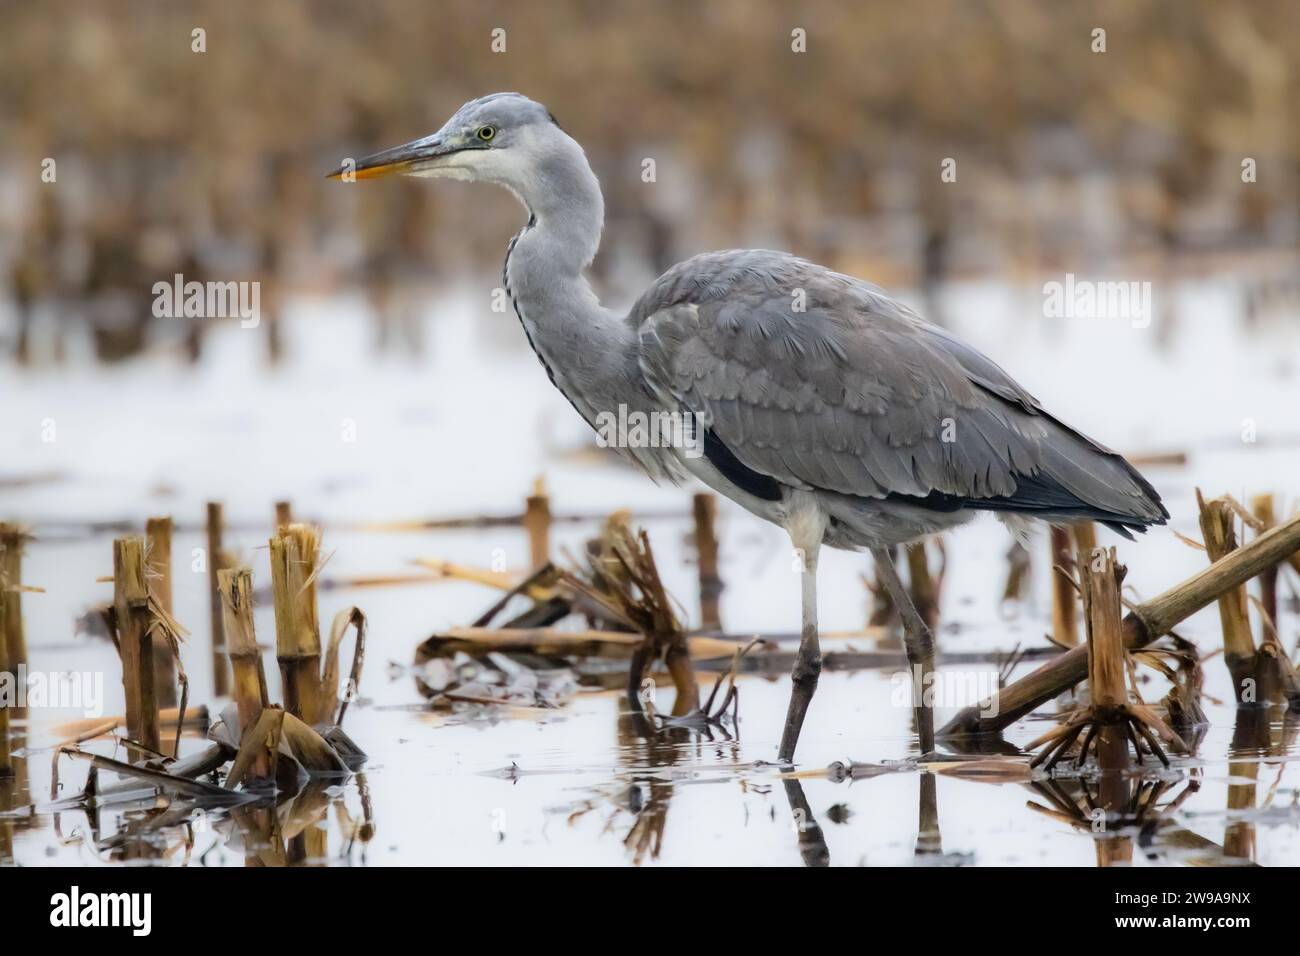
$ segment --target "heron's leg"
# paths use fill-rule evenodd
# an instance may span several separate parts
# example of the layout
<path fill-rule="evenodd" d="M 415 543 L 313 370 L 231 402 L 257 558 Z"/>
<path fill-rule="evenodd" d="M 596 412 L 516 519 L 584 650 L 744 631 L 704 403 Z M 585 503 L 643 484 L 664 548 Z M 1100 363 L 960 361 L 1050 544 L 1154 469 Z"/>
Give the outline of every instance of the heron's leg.
<path fill-rule="evenodd" d="M 934 751 L 934 732 L 933 709 L 925 700 L 925 692 L 931 681 L 930 675 L 934 672 L 934 640 L 932 634 L 916 610 L 900 579 L 888 550 L 884 548 L 871 548 L 876 564 L 878 579 L 883 583 L 897 609 L 903 622 L 905 650 L 910 667 L 920 750 L 923 755 Z"/>
<path fill-rule="evenodd" d="M 791 696 L 778 756 L 782 763 L 791 763 L 809 704 L 815 692 L 822 666 L 817 625 L 817 599 L 816 584 L 818 547 L 814 547 L 801 550 L 802 620 L 800 643 L 793 668 Z"/>

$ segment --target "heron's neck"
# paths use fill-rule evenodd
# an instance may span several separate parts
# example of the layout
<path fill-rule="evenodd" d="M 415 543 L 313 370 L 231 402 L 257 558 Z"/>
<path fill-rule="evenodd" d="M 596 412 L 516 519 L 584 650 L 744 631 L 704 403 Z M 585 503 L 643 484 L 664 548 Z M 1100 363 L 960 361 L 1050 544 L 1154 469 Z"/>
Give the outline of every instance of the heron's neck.
<path fill-rule="evenodd" d="M 584 274 L 597 252 L 603 225 L 603 200 L 598 182 L 579 148 L 575 154 L 564 153 L 537 171 L 537 181 L 546 185 L 520 194 L 531 215 L 528 224 L 511 242 L 504 268 L 504 285 L 533 348 L 553 381 L 590 423 L 600 411 L 617 411 L 617 404 L 630 402 L 630 363 L 635 364 L 634 337 L 623 319 L 602 306 Z"/>

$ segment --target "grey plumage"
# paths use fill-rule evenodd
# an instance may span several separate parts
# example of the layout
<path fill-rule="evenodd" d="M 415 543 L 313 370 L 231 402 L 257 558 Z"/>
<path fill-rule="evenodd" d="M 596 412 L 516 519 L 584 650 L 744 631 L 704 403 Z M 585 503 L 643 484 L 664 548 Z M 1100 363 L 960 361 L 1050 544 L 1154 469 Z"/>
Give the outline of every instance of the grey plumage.
<path fill-rule="evenodd" d="M 1162 522 L 1168 516 L 1151 486 L 1120 456 L 1053 418 L 996 364 L 949 333 L 927 323 L 877 287 L 780 252 L 735 250 L 700 255 L 679 264 L 655 282 L 632 309 L 627 321 L 638 333 L 640 366 L 655 394 L 691 409 L 745 466 L 791 487 L 951 513 L 974 509 L 1019 513 L 1048 520 L 1097 519 L 1121 531 Z"/>
<path fill-rule="evenodd" d="M 888 548 L 961 523 L 980 510 L 1053 521 L 1098 520 L 1123 533 L 1163 523 L 1168 516 L 1153 488 L 1122 457 L 1061 423 L 992 361 L 943 330 L 928 324 L 877 287 L 780 252 L 741 249 L 696 256 L 667 271 L 625 315 L 602 307 L 584 275 L 598 248 L 604 217 L 601 190 L 581 148 L 540 104 L 509 92 L 467 102 L 438 132 L 355 163 L 357 179 L 394 173 L 492 182 L 508 188 L 529 211 L 528 225 L 509 243 L 503 283 L 531 345 L 552 381 L 590 425 L 606 415 L 686 413 L 703 437 L 701 457 L 685 446 L 637 445 L 619 448 L 657 480 L 692 476 L 787 531 L 800 562 L 803 621 L 779 759 L 790 762 L 820 671 L 815 574 L 821 545 L 872 550 L 879 577 L 900 611 L 916 698 L 920 751 L 934 749 L 933 708 L 923 700 L 933 668 L 933 642 L 893 568 Z"/>

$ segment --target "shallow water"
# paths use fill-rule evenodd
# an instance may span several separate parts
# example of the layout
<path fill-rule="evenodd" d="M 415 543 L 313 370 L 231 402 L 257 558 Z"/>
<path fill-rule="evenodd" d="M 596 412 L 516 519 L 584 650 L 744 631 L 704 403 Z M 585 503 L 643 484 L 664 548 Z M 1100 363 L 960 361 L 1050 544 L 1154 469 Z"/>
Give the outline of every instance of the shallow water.
<path fill-rule="evenodd" d="M 238 866 L 248 863 L 382 864 L 1083 865 L 1131 857 L 1133 865 L 1300 862 L 1300 777 L 1291 765 L 1296 735 L 1281 713 L 1204 702 L 1210 722 L 1193 755 L 1177 758 L 1171 771 L 1141 768 L 1103 794 L 1127 799 L 1160 782 L 1156 810 L 1122 831 L 1095 832 L 1083 789 L 1102 800 L 1102 784 L 1063 773 L 1057 797 L 1084 804 L 1076 824 L 1033 808 L 1063 809 L 1030 783 L 978 780 L 918 770 L 910 707 L 898 695 L 902 662 L 875 670 L 825 673 L 806 722 L 793 778 L 772 767 L 785 710 L 788 678 L 742 675 L 738 725 L 638 734 L 619 693 L 589 689 L 551 712 L 470 706 L 449 714 L 429 711 L 410 670 L 416 644 L 436 630 L 468 623 L 498 597 L 479 585 L 445 582 L 403 587 L 323 590 L 321 621 L 355 602 L 370 616 L 367 668 L 344 727 L 369 756 L 362 774 L 302 793 L 286 806 L 206 810 L 181 820 L 153 805 L 107 808 L 96 817 L 50 800 L 51 748 L 80 710 L 33 707 L 20 727 L 18 778 L 0 785 L 0 859 L 18 864 L 156 862 Z M 112 531 L 92 532 L 83 523 L 171 512 L 182 525 L 174 540 L 176 616 L 193 631 L 185 651 L 193 703 L 216 711 L 208 649 L 206 574 L 189 571 L 205 499 L 227 501 L 228 540 L 265 588 L 272 500 L 291 496 L 298 515 L 323 523 L 328 578 L 410 572 L 413 558 L 432 556 L 479 567 L 523 567 L 528 545 L 518 528 L 388 533 L 361 529 L 359 521 L 517 511 L 536 473 L 546 472 L 555 513 L 603 514 L 617 507 L 684 515 L 646 520 L 665 581 L 690 619 L 698 597 L 687 537 L 688 491 L 653 487 L 638 475 L 565 452 L 587 438 L 527 354 L 498 354 L 464 323 L 442 330 L 434 375 L 417 365 L 370 366 L 363 381 L 349 380 L 347 324 L 314 322 L 336 333 L 319 361 L 279 379 L 238 378 L 250 344 L 233 338 L 196 377 L 140 368 L 68 379 L 8 380 L 17 420 L 58 419 L 61 438 L 48 448 L 30 436 L 6 435 L 5 460 L 60 477 L 7 491 L 1 517 L 30 521 L 39 535 L 26 554 L 24 581 L 46 590 L 23 598 L 32 668 L 46 674 L 73 670 L 102 675 L 105 714 L 121 713 L 120 670 L 107 641 L 74 633 L 73 620 L 109 594 Z M 1248 495 L 1297 472 L 1295 403 L 1280 400 L 1290 385 L 1241 362 L 1242 399 L 1224 400 L 1199 437 L 1187 435 L 1188 409 L 1155 394 L 1140 415 L 1109 393 L 1088 395 L 1062 414 L 1123 448 L 1189 451 L 1189 467 L 1147 470 L 1174 513 L 1172 529 L 1196 537 L 1192 489 Z M 939 644 L 942 652 L 988 653 L 989 663 L 944 668 L 988 679 L 995 651 L 1046 646 L 1046 540 L 1037 541 L 1028 601 L 1011 612 L 999 606 L 1008 540 L 998 523 L 985 520 L 949 536 Z M 719 514 L 724 621 L 732 633 L 791 632 L 798 622 L 798 587 L 783 535 L 722 502 Z M 821 613 L 825 651 L 881 649 L 873 638 L 834 636 L 861 628 L 867 607 L 862 556 L 833 553 L 822 558 Z M 1136 543 L 1115 541 L 1135 595 L 1150 597 L 1203 566 L 1205 557 L 1162 528 Z M 1028 337 L 1011 347 L 1055 357 L 1021 373 L 1045 399 L 1074 361 Z M 1207 654 L 1221 645 L 1213 607 L 1179 628 Z M 579 553 L 595 522 L 556 525 L 556 553 Z M 1047 729 L 1042 710 L 1006 731 L 1011 753 Z M 1218 656 L 1205 661 L 1208 697 L 1230 701 L 1226 668 Z M 1196 375 L 1200 359 L 1174 356 L 1154 389 Z M 1300 621 L 1285 585 L 1279 632 L 1290 650 Z M 80 792 L 86 765 L 63 760 L 61 801 Z M 1243 414 L 1258 415 L 1266 440 L 1251 446 L 1234 440 Z M 255 616 L 261 642 L 273 644 L 272 614 L 266 601 Z M 358 423 L 359 443 L 340 442 L 338 426 L 346 418 Z M 849 764 L 885 766 L 886 772 L 844 779 Z M 656 706 L 671 709 L 671 686 L 661 679 Z M 1141 685 L 1149 702 L 1164 696 L 1162 680 Z M 268 653 L 272 700 L 279 699 L 278 674 Z M 944 721 L 964 700 L 940 703 Z"/>
<path fill-rule="evenodd" d="M 211 809 L 118 847 L 116 835 L 149 819 L 144 806 L 110 807 L 93 820 L 81 809 L 54 812 L 48 795 L 53 728 L 76 712 L 32 709 L 29 750 L 17 781 L 6 785 L 5 805 L 16 809 L 35 800 L 35 816 L 10 812 L 0 823 L 0 851 L 17 864 L 159 861 L 241 866 L 248 860 L 332 864 L 752 864 L 1094 865 L 1117 835 L 1093 833 L 1085 810 L 1078 829 L 1029 807 L 1053 807 L 1050 799 L 1024 782 L 994 783 L 918 771 L 907 759 L 917 754 L 909 709 L 897 705 L 898 668 L 824 674 L 800 743 L 798 777 L 780 774 L 773 761 L 789 686 L 787 678 L 740 677 L 739 725 L 638 734 L 620 692 L 584 689 L 566 706 L 550 711 L 468 705 L 454 713 L 429 712 L 408 666 L 423 609 L 465 607 L 464 618 L 492 602 L 491 592 L 465 584 L 436 585 L 324 595 L 323 617 L 355 599 L 371 612 L 369 668 L 344 726 L 370 756 L 362 773 L 281 807 L 281 828 L 272 833 L 269 812 Z M 1194 789 L 1157 827 L 1124 829 L 1118 838 L 1134 842 L 1133 863 L 1234 862 L 1220 847 L 1265 865 L 1300 861 L 1300 777 L 1288 762 L 1297 734 L 1280 714 L 1209 703 L 1210 724 L 1194 756 L 1178 758 L 1172 771 L 1136 770 L 1123 785 L 1131 793 L 1144 781 L 1168 784 L 1160 804 Z M 110 714 L 120 695 L 110 649 L 102 640 L 52 641 L 38 628 L 32 631 L 32 667 L 48 670 L 103 668 Z M 107 537 L 56 546 L 33 545 L 27 560 L 33 576 L 50 561 L 62 569 L 94 564 L 108 549 Z M 939 638 L 948 648 L 997 644 L 996 636 L 967 627 Z M 836 764 L 896 764 L 887 772 L 859 780 L 823 770 Z M 1042 717 L 1030 717 L 1011 727 L 1006 741 L 1022 745 L 1047 727 Z M 75 796 L 84 780 L 84 766 L 63 760 L 61 797 Z M 208 701 L 206 654 L 190 654 L 196 701 Z M 1215 660 L 1207 663 L 1209 694 L 1225 697 L 1226 676 Z M 826 650 L 875 646 L 866 639 L 827 638 Z M 1071 771 L 1057 771 L 1068 794 L 1084 799 Z M 256 617 L 264 641 L 273 631 L 268 607 Z M 387 536 L 371 549 L 408 547 L 406 539 Z M 666 713 L 673 693 L 667 688 L 655 702 Z M 400 616 L 409 619 L 407 628 L 388 626 Z M 1157 681 L 1143 691 L 1158 700 Z M 270 665 L 273 698 L 278 681 Z"/>

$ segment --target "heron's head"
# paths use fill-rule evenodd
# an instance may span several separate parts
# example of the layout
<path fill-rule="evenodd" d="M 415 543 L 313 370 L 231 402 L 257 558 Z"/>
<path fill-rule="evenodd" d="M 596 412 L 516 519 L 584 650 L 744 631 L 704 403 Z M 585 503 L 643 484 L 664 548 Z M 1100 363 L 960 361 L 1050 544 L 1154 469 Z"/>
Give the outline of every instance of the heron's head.
<path fill-rule="evenodd" d="M 562 131 L 546 107 L 518 93 L 497 93 L 467 102 L 435 133 L 343 165 L 328 178 L 346 179 L 350 170 L 358 181 L 397 174 L 424 177 L 441 177 L 498 183 L 526 196 L 537 183 L 539 173 L 553 157 L 570 152 L 577 144 Z"/>

